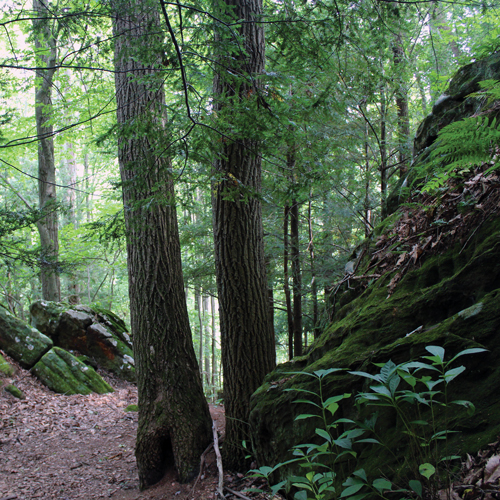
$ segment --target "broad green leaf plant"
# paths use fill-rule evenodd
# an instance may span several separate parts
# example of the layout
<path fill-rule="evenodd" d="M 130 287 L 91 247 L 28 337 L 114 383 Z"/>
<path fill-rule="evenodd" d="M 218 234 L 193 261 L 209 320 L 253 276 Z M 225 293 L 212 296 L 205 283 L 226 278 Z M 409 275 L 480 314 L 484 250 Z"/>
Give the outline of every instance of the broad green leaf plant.
<path fill-rule="evenodd" d="M 437 415 L 443 415 L 446 423 L 448 409 L 455 406 L 462 406 L 470 416 L 475 412 L 472 402 L 461 400 L 448 401 L 448 384 L 466 370 L 465 366 L 452 367 L 455 361 L 462 356 L 487 351 L 481 348 L 465 349 L 446 362 L 444 348 L 437 346 L 426 346 L 427 354 L 418 361 L 405 362 L 397 365 L 391 361 L 375 365 L 381 370 L 376 374 L 359 371 L 349 371 L 351 375 L 362 377 L 369 382 L 369 390 L 358 393 L 355 397 L 355 403 L 360 410 L 372 406 L 392 408 L 395 412 L 399 423 L 395 428 L 401 430 L 409 450 L 404 466 L 406 474 L 410 479 L 407 486 L 401 487 L 393 483 L 389 477 L 369 478 L 355 449 L 356 444 L 371 444 L 375 446 L 385 447 L 395 456 L 390 448 L 382 440 L 376 431 L 377 413 L 362 421 L 335 417 L 341 402 L 351 398 L 350 393 L 324 398 L 324 378 L 343 369 L 336 368 L 316 371 L 312 373 L 296 372 L 316 379 L 318 383 L 317 392 L 306 389 L 285 389 L 299 394 L 299 398 L 293 402 L 311 406 L 311 412 L 299 414 L 294 420 L 316 419 L 318 423 L 315 433 L 317 437 L 316 442 L 296 445 L 291 450 L 294 458 L 273 467 L 265 466 L 250 471 L 253 476 L 269 479 L 276 470 L 286 465 L 296 463 L 304 471 L 302 475 L 294 475 L 270 487 L 273 494 L 282 489 L 294 492 L 294 500 L 328 500 L 332 499 L 361 500 L 365 497 L 387 499 L 397 494 L 399 499 L 432 498 L 437 491 L 440 477 L 448 471 L 450 461 L 461 458 L 447 452 L 447 438 L 455 431 L 439 428 Z M 342 469 L 346 458 L 357 461 L 355 471 L 346 478 L 342 476 Z"/>

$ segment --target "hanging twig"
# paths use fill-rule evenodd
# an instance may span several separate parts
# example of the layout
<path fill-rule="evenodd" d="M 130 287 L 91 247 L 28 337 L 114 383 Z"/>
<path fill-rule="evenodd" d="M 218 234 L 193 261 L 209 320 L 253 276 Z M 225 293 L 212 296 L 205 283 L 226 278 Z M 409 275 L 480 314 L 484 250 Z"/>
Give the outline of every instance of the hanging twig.
<path fill-rule="evenodd" d="M 213 426 L 212 424 L 213 434 L 213 442 L 214 450 L 216 454 L 219 477 L 218 482 L 217 493 L 221 498 L 225 498 L 223 491 L 223 470 L 222 459 L 219 448 L 218 441 L 217 425 L 215 420 L 213 420 Z"/>

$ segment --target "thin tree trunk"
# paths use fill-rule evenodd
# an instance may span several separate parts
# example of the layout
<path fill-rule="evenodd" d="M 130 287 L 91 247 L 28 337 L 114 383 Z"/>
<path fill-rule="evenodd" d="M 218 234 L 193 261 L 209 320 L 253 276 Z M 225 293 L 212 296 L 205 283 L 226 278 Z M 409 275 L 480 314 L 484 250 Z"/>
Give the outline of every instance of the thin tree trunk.
<path fill-rule="evenodd" d="M 163 153 L 165 143 L 169 141 L 166 124 L 161 57 L 164 43 L 156 2 L 144 0 L 115 0 L 112 4 L 114 10 L 113 29 L 115 40 L 115 80 L 118 124 L 120 128 L 118 152 L 123 194 L 127 240 L 131 328 L 134 340 L 134 352 L 139 400 L 139 418 L 137 434 L 136 455 L 141 490 L 159 481 L 170 466 L 176 467 L 180 482 L 187 481 L 197 473 L 200 455 L 212 439 L 211 420 L 194 351 L 184 290 L 174 188 L 170 162 Z"/>
<path fill-rule="evenodd" d="M 203 329 L 202 306 L 202 297 L 200 288 L 195 287 L 195 309 L 197 313 L 198 318 L 199 338 L 199 342 L 198 359 L 200 371 L 200 375 L 202 375 L 203 369 Z"/>
<path fill-rule="evenodd" d="M 223 451 L 226 469 L 246 470 L 246 453 L 240 442 L 248 438 L 248 425 L 250 396 L 261 384 L 265 376 L 275 365 L 274 336 L 269 314 L 260 196 L 261 186 L 261 156 L 258 150 L 258 137 L 249 137 L 246 128 L 245 133 L 221 142 L 221 148 L 214 164 L 214 181 L 212 189 L 213 222 L 221 336 L 225 403 L 226 407 L 226 436 Z M 215 115 L 225 117 L 224 123 L 234 123 L 237 129 L 243 130 L 242 118 L 249 102 L 259 102 L 261 92 L 255 78 L 264 72 L 264 28 L 258 22 L 262 14 L 262 0 L 225 0 L 221 8 L 229 21 L 238 21 L 238 27 L 226 32 L 219 26 L 215 44 L 216 56 L 223 69 L 214 77 Z M 231 52 L 229 45 L 242 48 L 237 53 Z M 230 39 L 236 29 L 240 40 Z"/>
<path fill-rule="evenodd" d="M 84 166 L 85 188 L 85 196 L 86 218 L 86 222 L 91 222 L 92 218 L 91 217 L 90 203 L 89 182 L 89 163 L 88 154 L 86 153 L 84 157 Z"/>
<path fill-rule="evenodd" d="M 293 315 L 291 301 L 291 295 L 289 283 L 289 268 L 288 264 L 289 256 L 289 220 L 290 208 L 287 204 L 284 209 L 283 239 L 284 243 L 283 265 L 284 269 L 284 289 L 287 315 L 288 337 L 288 356 L 290 361 L 293 357 L 294 353 L 293 346 Z"/>
<path fill-rule="evenodd" d="M 386 119 L 387 107 L 385 89 L 382 89 L 381 93 L 380 114 L 381 112 L 380 135 L 380 168 L 379 166 L 380 175 L 381 208 L 381 216 L 383 220 L 387 215 L 387 207 L 386 203 L 387 197 L 387 173 L 388 169 L 387 160 L 387 142 Z"/>
<path fill-rule="evenodd" d="M 292 272 L 293 307 L 293 326 L 294 348 L 294 356 L 301 356 L 303 351 L 302 346 L 302 280 L 300 262 L 299 231 L 299 218 L 298 201 L 293 199 L 290 210 L 291 248 Z"/>
<path fill-rule="evenodd" d="M 211 336 L 207 318 L 209 311 L 209 298 L 207 295 L 203 295 L 203 323 L 205 335 L 205 339 L 207 343 L 204 350 L 204 367 L 206 386 L 209 387 L 210 385 L 210 364 L 209 349 L 208 340 Z"/>
<path fill-rule="evenodd" d="M 212 294 L 210 298 L 211 310 L 212 337 L 211 350 L 211 356 L 212 360 L 211 365 L 211 370 L 212 378 L 211 380 L 214 397 L 213 399 L 215 400 L 216 392 L 216 386 L 218 385 L 217 368 L 216 343 L 216 329 L 215 306 L 215 299 Z"/>
<path fill-rule="evenodd" d="M 315 262 L 314 245 L 313 241 L 314 239 L 312 219 L 312 192 L 310 190 L 308 204 L 308 222 L 309 242 L 308 247 L 310 258 L 311 280 L 311 291 L 313 306 L 313 330 L 315 339 L 320 336 L 319 320 L 318 299 L 316 276 Z"/>
<path fill-rule="evenodd" d="M 43 299 L 53 301 L 60 301 L 60 281 L 57 266 L 59 249 L 58 234 L 58 220 L 56 190 L 56 176 L 54 155 L 53 130 L 52 124 L 48 123 L 53 117 L 52 104 L 52 87 L 57 55 L 56 41 L 49 19 L 53 15 L 49 13 L 50 3 L 37 0 L 33 0 L 33 8 L 38 17 L 33 22 L 35 34 L 35 48 L 40 65 L 36 72 L 35 95 L 35 112 L 38 143 L 38 174 L 39 208 L 48 214 L 36 223 L 40 236 L 42 254 L 40 259 L 42 292 Z M 48 69 L 41 69 L 44 65 Z"/>
<path fill-rule="evenodd" d="M 66 154 L 66 161 L 69 177 L 69 185 L 72 187 L 66 191 L 66 199 L 69 209 L 69 221 L 76 229 L 78 226 L 78 222 L 76 209 L 77 203 L 76 192 L 75 188 L 77 183 L 77 166 L 73 143 L 65 143 L 64 147 Z M 70 272 L 68 286 L 68 301 L 72 304 L 76 304 L 80 303 L 80 288 L 76 274 Z"/>
<path fill-rule="evenodd" d="M 397 34 L 393 44 L 394 68 L 395 74 L 399 76 L 396 79 L 396 102 L 398 119 L 399 167 L 400 177 L 404 177 L 408 170 L 411 157 L 408 97 L 405 54 L 404 52 L 403 39 L 401 34 Z"/>
<path fill-rule="evenodd" d="M 364 215 L 365 237 L 368 237 L 371 231 L 372 227 L 371 215 L 370 192 L 370 175 L 369 146 L 368 139 L 369 133 L 368 128 L 368 124 L 365 124 L 365 162 L 364 177 L 365 185 L 364 208 Z"/>

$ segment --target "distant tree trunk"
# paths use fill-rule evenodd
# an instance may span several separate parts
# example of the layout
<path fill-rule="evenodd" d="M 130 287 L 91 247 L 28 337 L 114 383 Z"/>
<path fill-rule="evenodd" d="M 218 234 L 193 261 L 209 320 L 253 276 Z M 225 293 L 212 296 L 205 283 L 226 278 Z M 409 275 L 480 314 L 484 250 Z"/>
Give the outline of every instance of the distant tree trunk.
<path fill-rule="evenodd" d="M 53 16 L 49 13 L 50 3 L 37 0 L 33 0 L 33 8 L 39 17 L 33 21 L 35 46 L 40 69 L 36 70 L 35 97 L 35 112 L 38 143 L 38 173 L 39 207 L 47 212 L 46 216 L 37 223 L 40 239 L 42 254 L 40 259 L 42 292 L 43 299 L 53 301 L 60 301 L 60 281 L 57 266 L 59 248 L 58 235 L 58 220 L 56 192 L 56 176 L 54 155 L 53 126 L 47 122 L 53 118 L 52 105 L 52 87 L 57 55 L 56 39 L 49 21 Z"/>
<path fill-rule="evenodd" d="M 388 171 L 387 156 L 387 133 L 386 129 L 387 111 L 387 106 L 385 90 L 383 88 L 381 92 L 380 113 L 381 113 L 380 122 L 380 181 L 381 205 L 381 216 L 383 220 L 387 215 L 387 206 L 386 202 L 387 198 L 387 175 Z"/>
<path fill-rule="evenodd" d="M 193 345 L 184 292 L 174 190 L 169 159 L 163 153 L 164 145 L 169 139 L 167 134 L 161 56 L 164 44 L 156 2 L 144 0 L 114 0 L 112 4 L 114 10 L 113 29 L 115 40 L 115 80 L 119 137 L 118 152 L 123 194 L 127 240 L 131 328 L 134 339 L 134 351 L 139 399 L 139 417 L 136 448 L 136 454 L 141 490 L 161 480 L 168 467 L 176 466 L 180 482 L 187 481 L 197 473 L 201 454 L 211 440 L 211 420 L 204 394 Z"/>
<path fill-rule="evenodd" d="M 284 222 L 283 229 L 284 253 L 283 257 L 284 277 L 284 289 L 287 315 L 288 337 L 288 356 L 290 361 L 294 355 L 293 344 L 293 316 L 291 300 L 291 295 L 289 283 L 289 268 L 288 264 L 289 258 L 289 220 L 290 208 L 287 204 L 284 209 Z"/>
<path fill-rule="evenodd" d="M 245 129 L 245 133 L 221 142 L 221 148 L 214 164 L 214 180 L 212 194 L 216 273 L 218 290 L 226 419 L 226 436 L 223 449 L 225 467 L 230 470 L 246 470 L 245 450 L 241 446 L 241 441 L 248 438 L 249 397 L 261 384 L 265 376 L 275 365 L 274 338 L 269 312 L 260 196 L 261 186 L 261 157 L 258 151 L 258 137 L 249 137 Z M 264 71 L 264 28 L 258 22 L 262 14 L 262 0 L 224 0 L 222 9 L 227 17 L 238 21 L 239 28 L 234 27 L 227 33 L 219 26 L 216 37 L 215 50 L 222 69 L 214 78 L 214 110 L 217 116 L 225 115 L 225 123 L 241 124 L 245 114 L 246 103 L 259 98 L 259 87 L 255 78 Z M 225 42 L 233 34 L 232 30 L 238 30 L 239 41 L 230 40 L 232 47 L 242 47 L 236 53 L 232 53 Z"/>
<path fill-rule="evenodd" d="M 84 159 L 84 167 L 85 189 L 85 198 L 86 218 L 85 216 L 86 222 L 91 222 L 92 218 L 91 217 L 90 203 L 89 184 L 89 165 L 88 154 L 85 154 Z"/>
<path fill-rule="evenodd" d="M 404 177 L 408 170 L 411 157 L 409 112 L 408 101 L 408 94 L 406 72 L 406 64 L 402 34 L 397 34 L 393 43 L 394 67 L 395 74 L 398 75 L 396 79 L 396 101 L 398 120 L 399 166 L 400 177 Z"/>
<path fill-rule="evenodd" d="M 370 155 L 369 157 L 370 152 L 368 139 L 369 135 L 368 124 L 367 122 L 365 125 L 365 143 L 364 147 L 365 157 L 364 180 L 365 184 L 364 209 L 364 217 L 365 237 L 368 237 L 370 233 L 372 228 L 372 224 L 370 196 Z"/>
<path fill-rule="evenodd" d="M 213 393 L 215 397 L 216 391 L 216 386 L 218 385 L 217 368 L 216 343 L 216 329 L 215 306 L 215 299 L 213 295 L 210 297 L 211 313 L 212 336 L 211 351 L 211 356 L 212 360 L 211 365 L 211 373 L 212 377 L 211 381 Z"/>
<path fill-rule="evenodd" d="M 308 209 L 308 222 L 309 242 L 308 247 L 310 258 L 311 280 L 311 291 L 313 306 L 313 330 L 315 339 L 320 336 L 319 321 L 318 298 L 316 275 L 315 257 L 314 250 L 314 241 L 312 210 L 312 189 L 309 194 Z"/>
<path fill-rule="evenodd" d="M 205 339 L 207 344 L 204 350 L 204 367 L 205 379 L 207 387 L 211 386 L 210 385 L 210 367 L 209 350 L 208 339 L 210 339 L 210 330 L 208 324 L 207 318 L 209 311 L 209 298 L 206 294 L 203 297 L 203 322 L 205 334 Z"/>
<path fill-rule="evenodd" d="M 76 209 L 77 205 L 77 200 L 75 188 L 77 184 L 77 166 L 73 143 L 65 143 L 64 147 L 67 156 L 66 161 L 69 177 L 69 185 L 72 187 L 66 191 L 69 212 L 69 220 L 76 229 L 78 226 L 78 221 Z M 77 276 L 73 273 L 69 274 L 68 291 L 68 301 L 73 304 L 77 304 L 80 303 L 80 288 Z"/>
<path fill-rule="evenodd" d="M 293 199 L 290 210 L 291 247 L 293 294 L 293 326 L 294 348 L 294 356 L 301 356 L 303 351 L 302 347 L 302 279 L 300 263 L 299 230 L 299 208 L 297 200 Z"/>
<path fill-rule="evenodd" d="M 200 371 L 200 375 L 202 375 L 203 369 L 203 328 L 202 305 L 202 297 L 200 288 L 195 287 L 195 310 L 197 313 L 198 318 L 199 338 L 199 342 L 198 359 Z"/>

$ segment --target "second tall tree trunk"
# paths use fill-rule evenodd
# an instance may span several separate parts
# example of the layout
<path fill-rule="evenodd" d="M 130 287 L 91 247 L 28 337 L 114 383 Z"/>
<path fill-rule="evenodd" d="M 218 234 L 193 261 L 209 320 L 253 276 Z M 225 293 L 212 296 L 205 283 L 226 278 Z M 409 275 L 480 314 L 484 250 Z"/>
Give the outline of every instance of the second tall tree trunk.
<path fill-rule="evenodd" d="M 237 133 L 244 128 L 242 117 L 255 123 L 259 118 L 245 117 L 246 103 L 253 104 L 259 97 L 259 87 L 256 79 L 264 71 L 264 34 L 262 26 L 258 24 L 262 11 L 262 0 L 226 0 L 224 10 L 234 21 L 243 20 L 238 29 L 238 40 L 231 39 L 233 31 L 217 33 L 216 48 L 221 70 L 214 78 L 214 110 L 217 116 L 226 118 L 222 126 L 229 124 L 232 136 L 221 138 L 221 148 L 214 163 L 213 210 L 216 274 L 218 288 L 226 417 L 226 436 L 223 448 L 225 467 L 234 470 L 244 470 L 246 452 L 242 445 L 243 440 L 248 440 L 248 423 L 250 395 L 261 385 L 265 375 L 275 366 L 274 337 L 269 308 L 264 252 L 261 207 L 259 196 L 261 188 L 261 162 L 257 138 Z"/>

